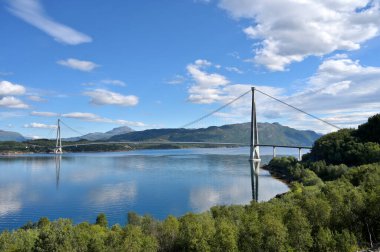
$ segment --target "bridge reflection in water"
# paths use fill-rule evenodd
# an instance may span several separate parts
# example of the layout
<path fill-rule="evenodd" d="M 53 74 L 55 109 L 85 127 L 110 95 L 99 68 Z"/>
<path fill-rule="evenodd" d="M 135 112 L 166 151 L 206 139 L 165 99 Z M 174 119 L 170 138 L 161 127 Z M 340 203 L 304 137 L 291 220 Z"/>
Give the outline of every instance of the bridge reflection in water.
<path fill-rule="evenodd" d="M 261 162 L 259 161 L 249 160 L 250 166 L 251 181 L 252 193 L 252 199 L 257 202 L 258 201 L 259 189 L 259 178 L 260 166 Z"/>
<path fill-rule="evenodd" d="M 250 170 L 251 179 L 252 199 L 253 201 L 258 202 L 259 198 L 259 177 L 261 161 L 253 160 L 249 160 Z M 62 155 L 55 155 L 55 163 L 56 183 L 56 189 L 59 190 L 60 180 L 60 173 L 61 169 Z"/>
<path fill-rule="evenodd" d="M 58 191 L 59 187 L 60 173 L 61 166 L 62 156 L 62 155 L 55 155 L 55 163 L 56 179 L 56 188 Z"/>

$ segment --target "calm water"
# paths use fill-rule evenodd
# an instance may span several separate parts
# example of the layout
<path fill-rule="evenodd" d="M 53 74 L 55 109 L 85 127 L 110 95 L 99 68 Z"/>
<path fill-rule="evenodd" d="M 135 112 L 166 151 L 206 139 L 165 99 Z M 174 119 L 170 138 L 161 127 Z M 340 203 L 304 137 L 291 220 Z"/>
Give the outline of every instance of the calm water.
<path fill-rule="evenodd" d="M 25 155 L 14 157 L 0 157 L 0 230 L 17 228 L 29 221 L 36 221 L 44 215 L 53 220 L 60 217 L 71 218 L 76 223 L 84 221 L 94 222 L 98 213 L 103 212 L 107 214 L 108 219 L 111 224 L 117 223 L 125 224 L 128 211 L 134 211 L 140 214 L 149 214 L 158 219 L 164 219 L 169 213 L 178 216 L 190 211 L 199 212 L 204 211 L 217 204 L 248 204 L 252 199 L 252 189 L 250 169 L 247 148 L 219 148 L 212 149 L 156 150 L 145 150 L 117 153 L 103 153 L 63 154 L 60 158 L 53 155 Z M 258 184 L 258 201 L 268 200 L 278 194 L 288 190 L 287 186 L 281 182 L 271 177 L 267 171 L 261 170 L 254 188 Z"/>

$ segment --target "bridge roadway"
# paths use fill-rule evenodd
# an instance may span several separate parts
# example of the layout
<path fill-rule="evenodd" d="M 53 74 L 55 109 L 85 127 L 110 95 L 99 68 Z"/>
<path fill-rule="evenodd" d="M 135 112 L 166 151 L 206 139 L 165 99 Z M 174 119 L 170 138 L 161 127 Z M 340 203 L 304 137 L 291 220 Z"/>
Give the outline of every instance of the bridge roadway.
<path fill-rule="evenodd" d="M 196 141 L 188 142 L 168 142 L 148 141 L 121 141 L 117 142 L 98 142 L 82 143 L 66 145 L 62 145 L 62 148 L 69 147 L 73 147 L 90 145 L 109 144 L 131 144 L 135 145 L 144 144 L 189 144 L 194 145 L 198 144 L 211 145 L 232 146 L 250 146 L 250 144 L 244 143 L 234 143 L 212 142 L 194 142 Z M 308 146 L 297 146 L 277 145 L 263 144 L 259 144 L 255 146 L 258 146 L 263 147 L 284 148 L 306 149 L 312 149 L 312 147 Z"/>

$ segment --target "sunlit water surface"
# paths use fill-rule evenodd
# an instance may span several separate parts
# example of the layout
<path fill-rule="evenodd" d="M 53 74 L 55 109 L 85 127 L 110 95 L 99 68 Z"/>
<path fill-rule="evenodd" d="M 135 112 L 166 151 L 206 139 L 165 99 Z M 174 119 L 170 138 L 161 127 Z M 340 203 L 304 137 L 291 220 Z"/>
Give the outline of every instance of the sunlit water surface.
<path fill-rule="evenodd" d="M 36 221 L 41 217 L 45 216 L 50 219 L 65 218 L 70 218 L 76 223 L 84 221 L 94 222 L 98 214 L 102 212 L 106 213 L 110 224 L 119 223 L 125 225 L 128 211 L 134 211 L 140 214 L 149 214 L 161 220 L 170 214 L 177 216 L 182 215 L 189 211 L 200 212 L 204 211 L 215 205 L 226 204 L 248 204 L 252 199 L 252 190 L 250 166 L 248 160 L 248 148 L 232 148 L 198 149 L 160 150 L 143 150 L 118 153 L 96 153 L 64 154 L 59 157 L 50 154 L 42 155 L 25 155 L 9 157 L 4 156 L 0 157 L 0 230 L 17 228 L 29 221 Z M 288 187 L 282 182 L 271 177 L 267 171 L 261 169 L 258 179 L 258 201 L 268 200 L 276 195 L 287 191 Z M 261 150 L 265 154 L 270 154 L 269 150 Z"/>

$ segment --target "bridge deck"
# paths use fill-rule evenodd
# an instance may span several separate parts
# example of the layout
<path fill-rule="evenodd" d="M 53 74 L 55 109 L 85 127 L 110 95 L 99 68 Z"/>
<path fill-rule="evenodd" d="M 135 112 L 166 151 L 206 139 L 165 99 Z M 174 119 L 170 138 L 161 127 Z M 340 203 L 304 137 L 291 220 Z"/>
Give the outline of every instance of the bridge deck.
<path fill-rule="evenodd" d="M 82 143 L 66 145 L 63 145 L 62 148 L 71 147 L 86 146 L 90 145 L 111 144 L 126 144 L 137 145 L 146 144 L 150 145 L 157 144 L 180 144 L 199 145 L 201 144 L 206 145 L 210 145 L 231 146 L 250 146 L 249 144 L 243 143 L 228 143 L 218 142 L 220 143 L 212 142 L 163 142 L 145 141 L 147 142 L 131 141 L 123 141 L 119 142 L 100 142 Z M 306 149 L 310 149 L 313 147 L 307 146 L 297 146 L 277 145 L 259 144 L 255 146 L 266 147 L 270 147 L 287 148 Z"/>

